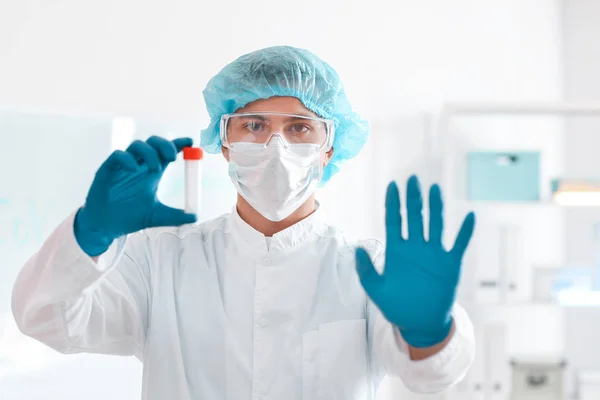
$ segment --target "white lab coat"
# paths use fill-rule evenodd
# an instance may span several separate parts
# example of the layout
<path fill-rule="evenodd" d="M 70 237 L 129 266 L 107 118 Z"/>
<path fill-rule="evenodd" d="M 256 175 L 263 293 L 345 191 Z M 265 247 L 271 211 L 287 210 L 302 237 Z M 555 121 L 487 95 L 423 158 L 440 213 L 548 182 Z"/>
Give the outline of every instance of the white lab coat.
<path fill-rule="evenodd" d="M 381 266 L 383 246 L 375 240 L 355 241 L 325 223 L 323 211 L 319 209 L 306 219 L 275 235 L 268 246 L 264 236 L 245 223 L 235 212 L 205 223 L 177 228 L 151 229 L 119 239 L 96 263 L 81 250 L 73 235 L 73 215 L 59 226 L 23 268 L 15 284 L 12 303 L 15 319 L 22 332 L 63 353 L 81 352 L 137 356 L 143 363 L 143 400 L 259 399 L 279 400 L 372 399 L 374 390 L 385 374 L 397 375 L 411 391 L 427 393 L 443 391 L 463 378 L 474 357 L 473 327 L 465 311 L 456 305 L 453 314 L 457 330 L 446 348 L 427 360 L 411 361 L 407 355 L 406 345 L 393 327 L 367 299 L 355 271 L 354 247 L 361 245 L 368 249 Z"/>

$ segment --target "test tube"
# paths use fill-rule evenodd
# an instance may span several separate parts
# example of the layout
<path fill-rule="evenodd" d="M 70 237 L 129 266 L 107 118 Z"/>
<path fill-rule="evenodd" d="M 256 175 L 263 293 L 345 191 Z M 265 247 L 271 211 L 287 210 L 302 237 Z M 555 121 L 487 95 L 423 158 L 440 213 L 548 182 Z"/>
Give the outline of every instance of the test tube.
<path fill-rule="evenodd" d="M 185 164 L 185 212 L 199 215 L 201 202 L 201 190 L 202 184 L 201 180 L 202 170 L 202 165 L 203 152 L 201 148 L 197 147 L 186 147 L 183 149 L 183 153 Z"/>

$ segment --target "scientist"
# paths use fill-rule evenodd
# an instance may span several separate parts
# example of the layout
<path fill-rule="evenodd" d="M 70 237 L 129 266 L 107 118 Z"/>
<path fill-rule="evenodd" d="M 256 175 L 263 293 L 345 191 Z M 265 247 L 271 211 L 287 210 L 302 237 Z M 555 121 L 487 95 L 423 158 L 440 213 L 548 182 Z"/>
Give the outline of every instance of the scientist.
<path fill-rule="evenodd" d="M 147 400 L 254 399 L 369 399 L 385 374 L 397 376 L 414 392 L 427 393 L 442 392 L 464 377 L 474 357 L 474 329 L 465 311 L 454 303 L 462 259 L 474 227 L 474 214 L 468 214 L 450 252 L 442 247 L 442 197 L 436 184 L 429 191 L 430 222 L 428 240 L 423 235 L 422 200 L 418 180 L 413 176 L 407 183 L 408 233 L 402 233 L 398 187 L 389 185 L 386 201 L 386 246 L 374 240 L 355 240 L 325 222 L 324 212 L 315 200 L 315 190 L 337 172 L 342 161 L 355 156 L 366 141 L 368 126 L 350 107 L 337 74 L 330 66 L 309 52 L 290 47 L 272 47 L 246 55 L 227 66 L 209 82 L 203 93 L 212 122 L 202 133 L 201 145 L 209 152 L 221 152 L 229 162 L 229 174 L 239 195 L 230 214 L 196 225 L 196 216 L 160 204 L 155 194 L 164 169 L 192 139 L 166 140 L 158 137 L 133 142 L 126 151 L 115 151 L 98 169 L 84 205 L 58 227 L 23 268 L 14 286 L 12 308 L 19 330 L 62 353 L 94 353 L 137 356 L 144 364 L 142 397 Z"/>

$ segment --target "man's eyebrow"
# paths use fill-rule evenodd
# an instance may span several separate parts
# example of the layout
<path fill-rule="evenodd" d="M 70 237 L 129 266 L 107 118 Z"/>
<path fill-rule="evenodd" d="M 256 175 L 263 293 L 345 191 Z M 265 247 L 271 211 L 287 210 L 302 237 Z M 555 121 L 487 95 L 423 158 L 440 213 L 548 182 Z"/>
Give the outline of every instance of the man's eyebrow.
<path fill-rule="evenodd" d="M 301 119 L 310 118 L 310 119 L 319 118 L 312 115 L 311 115 L 307 113 L 298 113 L 293 116 L 290 116 L 285 120 L 288 121 Z"/>
<path fill-rule="evenodd" d="M 246 119 L 257 119 L 262 121 L 266 121 L 267 119 L 267 117 L 263 115 L 249 114 L 245 115 L 241 115 L 237 118 Z"/>

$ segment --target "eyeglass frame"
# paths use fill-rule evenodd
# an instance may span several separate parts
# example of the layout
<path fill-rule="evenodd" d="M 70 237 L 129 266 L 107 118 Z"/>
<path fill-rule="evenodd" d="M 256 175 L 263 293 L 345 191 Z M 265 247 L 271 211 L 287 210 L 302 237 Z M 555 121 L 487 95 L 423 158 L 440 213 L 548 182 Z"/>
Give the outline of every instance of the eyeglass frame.
<path fill-rule="evenodd" d="M 283 117 L 296 117 L 300 119 L 309 119 L 324 123 L 327 127 L 327 135 L 326 139 L 319 149 L 320 151 L 327 147 L 326 153 L 332 149 L 335 133 L 335 125 L 333 119 L 326 119 L 318 117 L 314 117 L 303 115 L 285 113 L 269 112 L 255 112 L 253 113 L 241 113 L 237 114 L 235 113 L 225 114 L 221 116 L 220 125 L 220 137 L 222 145 L 227 148 L 230 148 L 230 144 L 226 139 L 226 130 L 225 128 L 228 120 L 233 117 L 239 117 L 262 116 L 269 115 Z M 265 142 L 265 148 L 270 139 Z"/>

